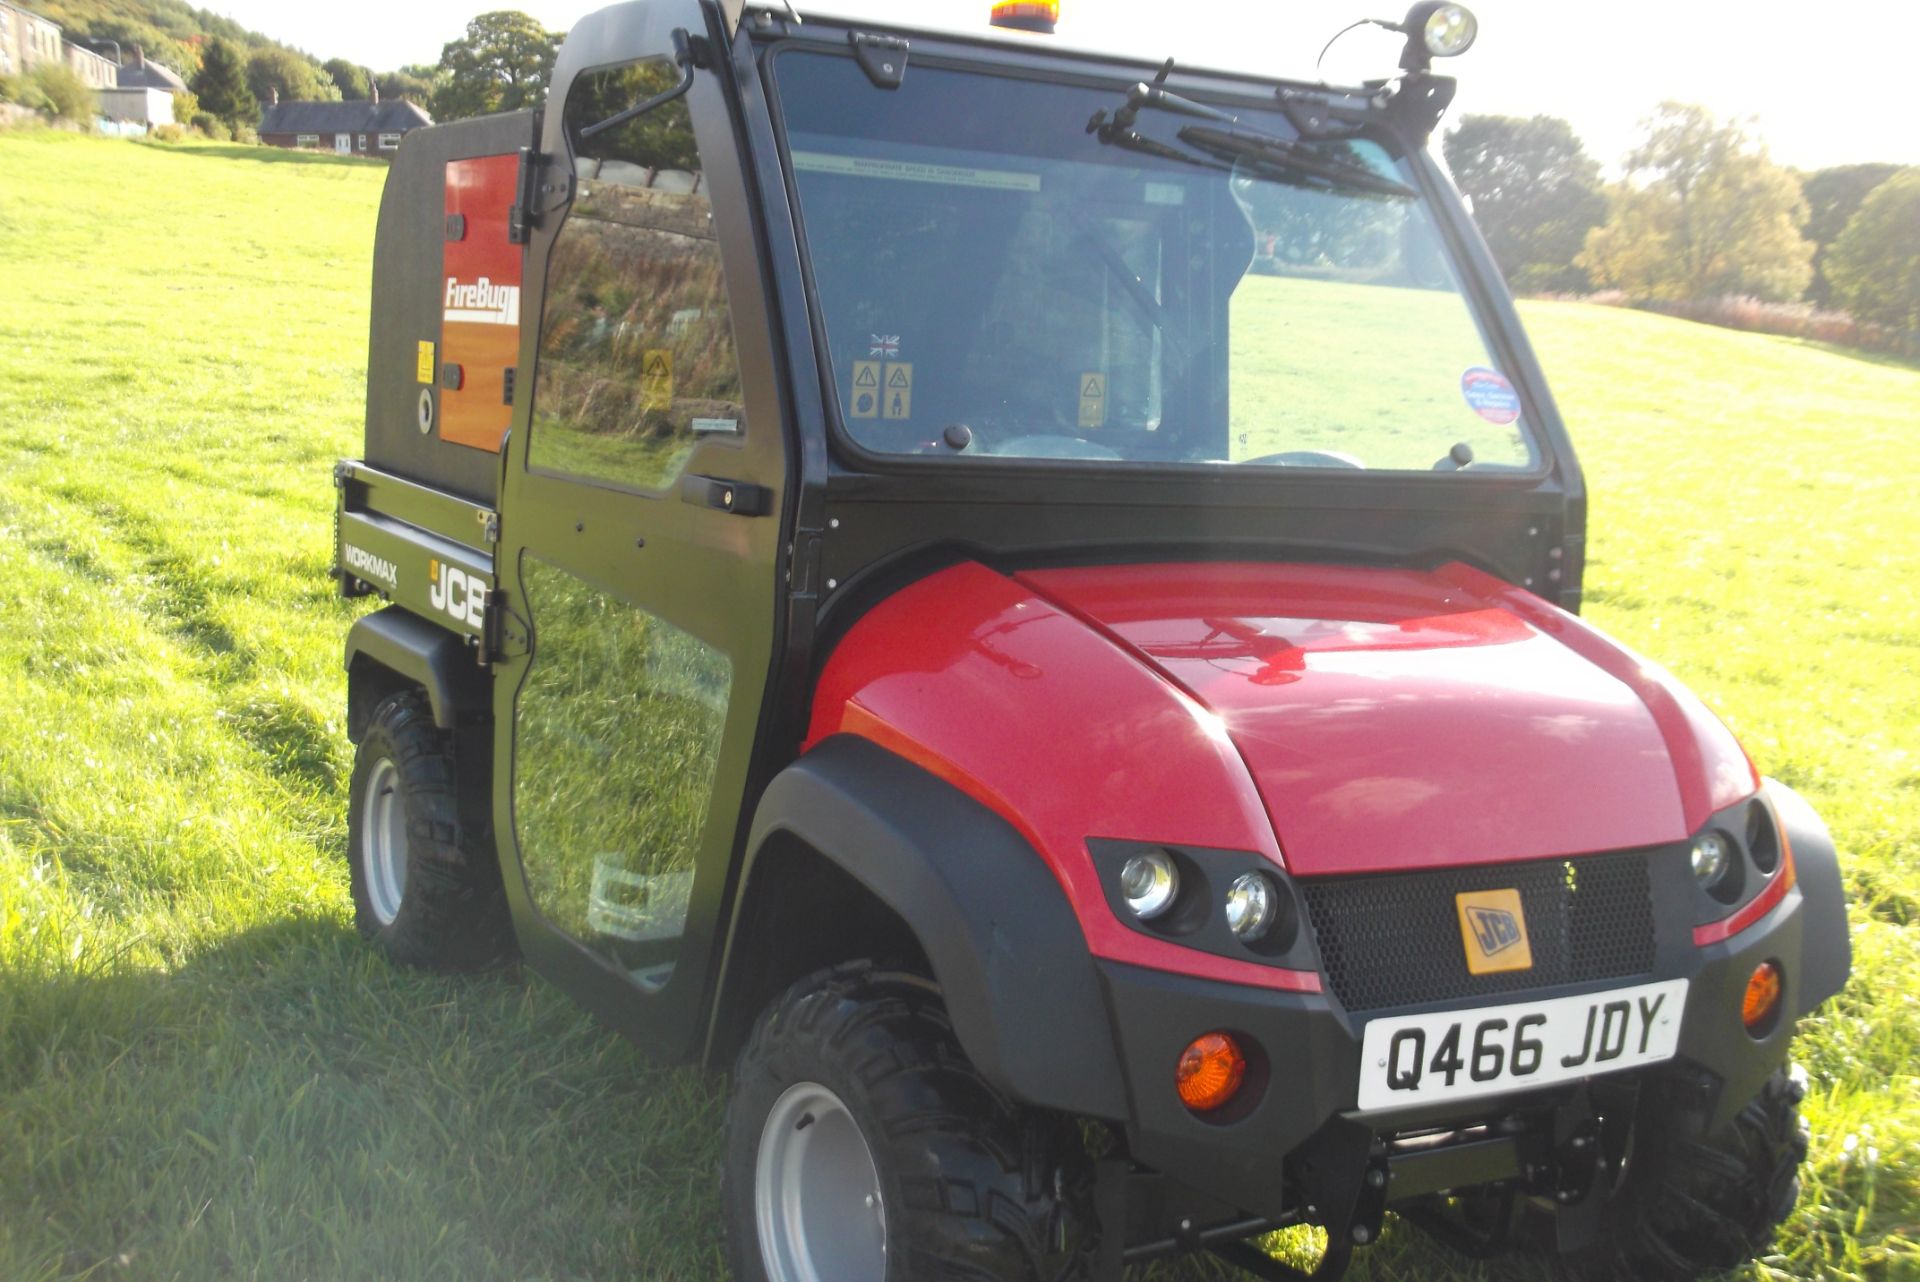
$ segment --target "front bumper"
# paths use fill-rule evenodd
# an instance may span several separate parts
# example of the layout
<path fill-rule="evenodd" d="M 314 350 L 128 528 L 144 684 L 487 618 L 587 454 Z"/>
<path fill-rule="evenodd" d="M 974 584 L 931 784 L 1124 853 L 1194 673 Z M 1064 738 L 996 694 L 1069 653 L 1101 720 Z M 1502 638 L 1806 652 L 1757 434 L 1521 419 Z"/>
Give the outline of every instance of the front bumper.
<path fill-rule="evenodd" d="M 1132 1159 L 1205 1196 L 1254 1215 L 1278 1219 L 1295 1215 L 1335 1224 L 1361 1200 L 1360 1187 L 1385 1138 L 1414 1129 L 1463 1127 L 1567 1095 L 1568 1086 L 1391 1112 L 1360 1113 L 1356 1108 L 1362 1035 L 1367 1018 L 1405 1010 L 1350 1016 L 1331 994 L 1299 995 L 1199 980 L 1104 961 L 1100 965 L 1132 1109 L 1127 1128 Z M 1661 947 L 1652 979 L 1687 978 L 1690 982 L 1677 1056 L 1669 1063 L 1619 1074 L 1686 1078 L 1712 1128 L 1731 1118 L 1785 1059 L 1796 1018 L 1831 993 L 1806 991 L 1801 983 L 1807 901 L 1797 886 L 1764 918 L 1723 943 L 1698 948 L 1676 941 Z M 1197 1035 L 1228 1030 L 1250 1045 L 1249 1102 L 1225 1109 L 1221 1120 L 1195 1116 L 1178 1100 L 1173 1073 L 1181 1052 Z M 1750 1036 L 1740 1018 L 1741 999 L 1754 967 L 1769 959 L 1784 968 L 1783 1015 L 1764 1038 Z M 1645 982 L 1635 978 L 1437 1004 L 1422 1010 L 1468 1010 L 1523 998 L 1578 995 Z"/>

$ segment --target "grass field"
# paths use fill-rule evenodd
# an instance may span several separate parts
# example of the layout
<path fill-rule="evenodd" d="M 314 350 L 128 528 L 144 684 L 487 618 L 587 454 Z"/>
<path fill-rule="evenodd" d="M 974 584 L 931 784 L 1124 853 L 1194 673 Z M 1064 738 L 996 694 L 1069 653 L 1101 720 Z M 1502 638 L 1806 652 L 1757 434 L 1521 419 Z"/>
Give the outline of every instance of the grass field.
<path fill-rule="evenodd" d="M 357 450 L 371 237 L 382 169 L 350 161 L 208 146 L 176 150 L 52 135 L 0 135 L 0 746 L 0 1279 L 716 1279 L 724 1276 L 716 1211 L 717 1083 L 691 1071 L 658 1072 L 547 988 L 512 972 L 458 981 L 391 972 L 353 936 L 342 856 L 347 755 L 338 649 L 350 613 L 327 584 L 331 459 Z M 1541 303 L 1524 311 L 1585 458 L 1593 491 L 1590 617 L 1689 681 L 1733 725 L 1763 769 L 1808 792 L 1840 836 L 1855 896 L 1856 982 L 1803 1033 L 1814 1151 L 1804 1200 L 1758 1278 L 1920 1277 L 1920 758 L 1920 459 L 1913 439 L 1920 371 L 1627 311 Z M 1394 1280 L 1491 1277 L 1393 1229 L 1354 1276 Z M 1216 1277 L 1198 1266 L 1159 1278 Z"/>

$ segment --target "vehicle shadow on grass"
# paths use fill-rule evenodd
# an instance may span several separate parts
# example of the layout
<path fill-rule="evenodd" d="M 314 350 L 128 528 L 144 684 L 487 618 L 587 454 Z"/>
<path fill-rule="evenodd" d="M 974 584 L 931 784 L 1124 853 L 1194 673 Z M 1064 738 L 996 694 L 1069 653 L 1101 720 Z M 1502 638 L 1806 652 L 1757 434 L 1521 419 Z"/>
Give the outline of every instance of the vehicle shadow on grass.
<path fill-rule="evenodd" d="M 457 977 L 394 970 L 337 918 L 283 919 L 219 940 L 169 970 L 94 975 L 0 976 L 0 1275 L 10 1279 L 78 1278 L 108 1265 L 115 1276 L 446 1279 L 637 1278 L 667 1282 L 718 1282 L 725 1273 L 718 1188 L 722 1078 L 690 1069 L 663 1070 L 516 965 Z M 1401 1228 L 1356 1263 L 1355 1279 L 1465 1279 L 1485 1276 Z M 1129 1270 L 1128 1282 L 1226 1282 L 1246 1276 L 1200 1258 Z"/>
<path fill-rule="evenodd" d="M 514 966 L 459 978 L 400 972 L 384 964 L 340 921 L 320 918 L 274 922 L 219 941 L 166 972 L 0 977 L 0 1278 L 67 1278 L 109 1265 L 113 1276 L 505 1279 L 635 1277 L 707 1281 L 722 1276 L 717 1193 L 718 1085 L 704 1074 L 650 1067 L 639 1052 Z"/>

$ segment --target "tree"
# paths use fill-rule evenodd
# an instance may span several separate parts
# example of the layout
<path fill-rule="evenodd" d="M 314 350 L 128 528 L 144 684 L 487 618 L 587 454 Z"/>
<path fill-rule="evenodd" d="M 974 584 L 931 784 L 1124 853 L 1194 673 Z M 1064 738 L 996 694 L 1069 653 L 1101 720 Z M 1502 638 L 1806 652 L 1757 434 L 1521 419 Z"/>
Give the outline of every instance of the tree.
<path fill-rule="evenodd" d="M 1816 246 L 1813 281 L 1808 291 L 1809 300 L 1824 306 L 1833 300 L 1832 286 L 1825 269 L 1828 252 L 1872 191 L 1900 170 L 1899 165 L 1880 163 L 1840 166 L 1819 170 L 1803 179 L 1803 189 L 1811 213 L 1804 233 Z"/>
<path fill-rule="evenodd" d="M 341 93 L 330 77 L 308 59 L 283 48 L 264 46 L 251 51 L 246 61 L 246 77 L 248 88 L 258 102 L 285 101 L 340 101 Z"/>
<path fill-rule="evenodd" d="M 1577 262 L 1600 285 L 1620 288 L 1633 297 L 1676 300 L 1748 295 L 1769 299 L 1796 299 L 1810 282 L 1813 245 L 1799 233 L 1809 214 L 1797 177 L 1775 164 L 1737 122 L 1721 123 L 1702 107 L 1668 101 L 1646 123 L 1646 140 L 1627 157 L 1627 179 L 1610 189 L 1608 222 L 1590 231 Z"/>
<path fill-rule="evenodd" d="M 1858 211 L 1835 241 L 1827 262 L 1835 298 L 1859 319 L 1911 334 L 1920 330 L 1920 167 L 1904 169 L 1878 186 L 1864 199 Z"/>
<path fill-rule="evenodd" d="M 465 36 L 444 46 L 440 66 L 446 78 L 433 94 L 433 115 L 444 121 L 539 105 L 544 98 L 562 36 L 546 31 L 533 17 L 517 11 L 496 11 L 480 15 L 468 23 Z"/>
<path fill-rule="evenodd" d="M 408 65 L 393 71 L 378 74 L 374 80 L 382 99 L 390 101 L 409 100 L 423 106 L 430 106 L 443 74 L 436 65 Z"/>
<path fill-rule="evenodd" d="M 1456 182 L 1470 201 L 1474 218 L 1503 272 L 1515 289 L 1581 291 L 1589 284 L 1586 273 L 1574 263 L 1590 230 L 1604 222 L 1608 209 L 1597 162 L 1589 157 L 1567 121 L 1545 115 L 1528 118 L 1469 114 L 1444 138 L 1444 155 Z"/>
<path fill-rule="evenodd" d="M 201 66 L 189 84 L 203 110 L 222 119 L 230 126 L 256 123 L 259 117 L 259 103 L 247 85 L 242 58 L 233 45 L 223 39 L 215 38 L 208 42 L 203 52 Z"/>
<path fill-rule="evenodd" d="M 40 108 L 57 119 L 76 122 L 89 121 L 98 113 L 93 90 L 74 70 L 62 63 L 45 63 L 34 69 L 30 77 L 33 88 L 38 91 Z"/>
<path fill-rule="evenodd" d="M 343 58 L 332 58 L 323 63 L 323 69 L 332 80 L 342 100 L 351 101 L 362 101 L 370 98 L 372 82 L 366 70 Z"/>

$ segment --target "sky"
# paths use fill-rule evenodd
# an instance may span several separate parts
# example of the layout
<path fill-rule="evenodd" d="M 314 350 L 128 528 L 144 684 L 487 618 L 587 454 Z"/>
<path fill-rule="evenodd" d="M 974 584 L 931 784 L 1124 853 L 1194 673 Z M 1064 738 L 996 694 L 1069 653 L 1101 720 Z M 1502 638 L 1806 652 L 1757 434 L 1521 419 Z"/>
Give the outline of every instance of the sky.
<path fill-rule="evenodd" d="M 1482 31 L 1475 47 L 1448 67 L 1461 81 L 1452 113 L 1549 114 L 1568 118 L 1593 155 L 1612 171 L 1636 140 L 1638 123 L 1666 98 L 1701 102 L 1722 116 L 1749 118 L 1778 161 L 1803 168 L 1869 161 L 1920 163 L 1920 132 L 1912 126 L 1911 62 L 1920 44 L 1920 4 L 1910 0 L 1827 0 L 1819 5 L 1756 0 L 1737 5 L 1715 0 L 1474 0 Z M 1059 40 L 1150 57 L 1174 55 L 1198 64 L 1311 78 L 1314 59 L 1327 38 L 1355 17 L 1400 17 L 1396 0 L 1063 0 Z M 565 30 L 603 0 L 338 0 L 320 6 L 281 0 L 214 0 L 205 7 L 323 59 L 341 55 L 379 70 L 437 61 L 442 44 L 458 36 L 473 13 L 496 6 L 522 8 L 555 30 Z M 800 8 L 983 31 L 991 0 L 798 0 Z M 1393 72 L 1397 59 L 1397 36 L 1363 28 L 1345 37 L 1326 58 L 1325 75 L 1343 83 Z"/>

